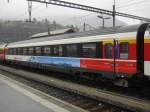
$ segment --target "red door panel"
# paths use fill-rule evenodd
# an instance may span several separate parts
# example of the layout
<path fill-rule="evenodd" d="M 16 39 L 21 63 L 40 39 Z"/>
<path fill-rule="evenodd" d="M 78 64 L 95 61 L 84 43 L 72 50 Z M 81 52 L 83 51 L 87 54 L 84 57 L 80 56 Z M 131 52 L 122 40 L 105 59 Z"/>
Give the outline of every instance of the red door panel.
<path fill-rule="evenodd" d="M 84 68 L 93 70 L 104 71 L 113 72 L 114 68 L 113 70 L 113 61 L 111 60 L 98 60 L 94 59 L 96 60 L 92 59 L 82 59 L 81 58 L 80 63 L 81 68 Z"/>
<path fill-rule="evenodd" d="M 122 73 L 131 74 L 135 74 L 136 72 L 136 62 L 132 61 L 134 62 L 130 62 L 127 60 L 123 61 L 116 61 L 116 73 Z"/>

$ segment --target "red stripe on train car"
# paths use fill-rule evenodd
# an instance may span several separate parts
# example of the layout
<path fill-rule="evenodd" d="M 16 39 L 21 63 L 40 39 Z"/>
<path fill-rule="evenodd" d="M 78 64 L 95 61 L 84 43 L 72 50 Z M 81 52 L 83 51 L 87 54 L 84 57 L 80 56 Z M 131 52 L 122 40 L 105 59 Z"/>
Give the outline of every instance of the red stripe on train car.
<path fill-rule="evenodd" d="M 144 60 L 146 61 L 150 61 L 150 43 L 145 43 L 144 46 Z"/>
<path fill-rule="evenodd" d="M 82 68 L 94 70 L 102 71 L 113 72 L 113 61 L 105 60 L 99 60 L 85 59 L 80 59 L 80 67 Z"/>
<path fill-rule="evenodd" d="M 116 61 L 116 73 L 126 73 L 132 75 L 137 73 L 136 64 L 136 62 L 129 62 L 128 60 L 126 61 Z"/>
<path fill-rule="evenodd" d="M 130 44 L 129 47 L 129 58 L 127 59 L 132 60 L 136 60 L 136 44 Z"/>

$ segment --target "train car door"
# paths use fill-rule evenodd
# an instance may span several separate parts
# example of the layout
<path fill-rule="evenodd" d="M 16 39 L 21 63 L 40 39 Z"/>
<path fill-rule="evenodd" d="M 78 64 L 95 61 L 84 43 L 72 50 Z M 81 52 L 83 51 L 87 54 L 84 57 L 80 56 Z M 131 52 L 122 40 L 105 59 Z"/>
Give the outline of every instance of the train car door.
<path fill-rule="evenodd" d="M 108 73 L 107 76 L 107 78 L 112 78 L 110 79 L 114 78 L 115 71 L 115 67 L 114 52 L 114 41 L 112 38 L 111 40 L 107 40 L 103 41 L 104 48 L 103 46 L 104 51 L 103 49 L 104 52 L 103 55 L 104 53 L 103 58 L 104 58 L 103 63 L 104 69 L 102 69 Z"/>
<path fill-rule="evenodd" d="M 116 76 L 116 72 L 118 71 L 117 68 L 118 68 L 117 65 L 117 61 L 116 61 L 118 58 L 118 40 L 114 39 L 114 76 Z"/>

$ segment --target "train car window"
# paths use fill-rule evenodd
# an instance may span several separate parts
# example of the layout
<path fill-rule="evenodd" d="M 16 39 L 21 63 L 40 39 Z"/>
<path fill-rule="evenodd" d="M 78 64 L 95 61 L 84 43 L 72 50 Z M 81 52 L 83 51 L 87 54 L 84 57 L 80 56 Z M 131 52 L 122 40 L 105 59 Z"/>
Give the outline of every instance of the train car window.
<path fill-rule="evenodd" d="M 32 47 L 31 46 L 28 50 L 28 54 L 32 56 L 34 53 L 34 48 Z"/>
<path fill-rule="evenodd" d="M 23 55 L 23 48 L 20 48 L 20 55 Z"/>
<path fill-rule="evenodd" d="M 35 54 L 38 55 L 42 55 L 42 47 L 35 47 Z"/>
<path fill-rule="evenodd" d="M 129 43 L 127 42 L 121 42 L 120 45 L 120 59 L 128 59 L 128 58 L 129 52 L 128 54 L 129 48 Z"/>
<path fill-rule="evenodd" d="M 75 44 L 71 45 L 67 45 L 66 48 L 66 56 L 69 57 L 78 57 L 78 46 Z"/>
<path fill-rule="evenodd" d="M 50 46 L 46 46 L 42 49 L 44 49 L 44 55 L 51 55 L 52 51 Z"/>
<path fill-rule="evenodd" d="M 16 55 L 17 55 L 17 48 L 14 48 L 13 50 L 13 54 Z"/>
<path fill-rule="evenodd" d="M 103 56 L 103 43 L 102 42 L 98 42 L 97 44 L 96 42 L 96 57 L 98 58 L 102 58 Z"/>
<path fill-rule="evenodd" d="M 53 55 L 55 56 L 59 56 L 59 46 L 53 46 Z"/>
<path fill-rule="evenodd" d="M 13 55 L 13 48 L 10 48 L 10 54 Z"/>
<path fill-rule="evenodd" d="M 22 48 L 17 48 L 18 55 L 22 55 Z"/>
<path fill-rule="evenodd" d="M 61 45 L 59 45 L 59 56 L 63 56 L 63 46 Z"/>
<path fill-rule="evenodd" d="M 8 53 L 10 55 L 12 55 L 12 48 L 9 48 Z"/>
<path fill-rule="evenodd" d="M 17 54 L 18 56 L 19 54 L 19 48 L 16 48 Z"/>
<path fill-rule="evenodd" d="M 23 48 L 23 55 L 27 55 L 28 53 L 28 49 L 27 48 Z"/>
<path fill-rule="evenodd" d="M 11 52 L 12 56 L 14 53 L 13 52 L 13 48 L 11 48 Z"/>
<path fill-rule="evenodd" d="M 18 55 L 18 48 L 15 48 L 15 55 Z"/>
<path fill-rule="evenodd" d="M 12 55 L 14 55 L 14 48 L 12 48 Z"/>
<path fill-rule="evenodd" d="M 112 56 L 112 44 L 111 43 L 107 43 L 106 45 L 105 43 L 105 58 L 110 59 L 114 58 Z"/>
<path fill-rule="evenodd" d="M 58 46 L 53 46 L 53 55 L 56 56 L 61 56 L 59 57 L 63 56 L 63 46 L 61 45 L 56 45 Z"/>
<path fill-rule="evenodd" d="M 96 58 L 97 57 L 96 54 L 96 45 L 97 47 L 96 43 L 85 43 L 87 44 L 83 44 L 82 47 L 82 56 L 86 58 Z"/>
<path fill-rule="evenodd" d="M 10 53 L 10 49 L 8 49 L 6 53 L 6 55 L 9 55 Z"/>

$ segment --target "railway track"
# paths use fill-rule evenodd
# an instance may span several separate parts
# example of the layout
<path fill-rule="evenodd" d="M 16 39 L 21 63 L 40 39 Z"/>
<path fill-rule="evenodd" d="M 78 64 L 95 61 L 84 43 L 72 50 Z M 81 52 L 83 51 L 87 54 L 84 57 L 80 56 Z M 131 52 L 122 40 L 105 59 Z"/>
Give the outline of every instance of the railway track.
<path fill-rule="evenodd" d="M 130 96 L 134 98 L 150 101 L 150 94 L 149 96 L 150 90 L 150 81 L 149 83 L 144 81 L 146 83 L 137 83 L 132 85 L 136 85 L 137 86 L 127 87 L 129 88 L 119 87 L 114 85 L 110 82 L 102 81 L 97 81 L 89 80 L 82 78 L 78 78 L 71 75 L 55 72 L 50 72 L 46 70 L 36 69 L 32 68 L 32 69 L 28 67 L 19 66 L 15 65 L 17 66 L 12 66 L 18 69 L 26 69 L 24 70 L 29 71 L 35 73 L 44 75 L 53 77 L 59 79 L 66 81 L 67 81 L 83 85 L 93 88 L 95 88 L 99 90 L 107 90 L 113 93 L 118 93 L 126 96 Z M 11 65 L 8 66 L 12 67 Z M 144 86 L 141 86 L 142 85 Z"/>
<path fill-rule="evenodd" d="M 118 94 L 102 90 L 84 86 L 82 85 L 76 84 L 69 82 L 61 81 L 61 80 L 50 77 L 25 71 L 3 66 L 0 65 L 0 69 L 4 71 L 8 75 L 8 71 L 10 73 L 9 75 L 9 76 L 13 77 L 20 76 L 23 80 L 27 79 L 29 80 L 23 81 L 26 82 L 27 81 L 27 84 L 31 84 L 28 81 L 30 81 L 34 82 L 35 84 L 32 85 L 37 85 L 36 88 L 41 88 L 39 84 L 43 83 L 42 88 L 45 88 L 41 90 L 43 91 L 44 90 L 52 95 L 57 97 L 70 103 L 75 103 L 73 104 L 79 106 L 82 108 L 92 112 L 96 112 L 105 110 L 104 112 L 108 109 L 112 112 L 116 111 L 117 112 L 127 111 L 146 112 L 150 112 L 150 102 L 131 97 L 125 96 Z M 10 75 L 11 74 L 13 74 L 14 75 Z M 69 96 L 68 94 L 69 91 Z M 101 103 L 104 102 L 106 103 Z"/>
<path fill-rule="evenodd" d="M 89 98 L 85 97 L 81 95 L 75 94 L 71 92 L 66 91 L 61 89 L 46 85 L 42 83 L 41 83 L 31 80 L 26 79 L 26 78 L 14 76 L 10 74 L 6 74 L 4 75 L 10 78 L 18 81 L 33 88 L 41 91 L 49 95 L 66 102 L 77 107 L 82 108 L 79 110 L 83 110 L 80 112 L 117 112 L 115 111 L 119 112 L 123 112 L 121 111 L 124 110 L 117 107 L 114 107 L 111 105 L 106 104 Z M 127 112 L 129 111 L 124 111 Z"/>

